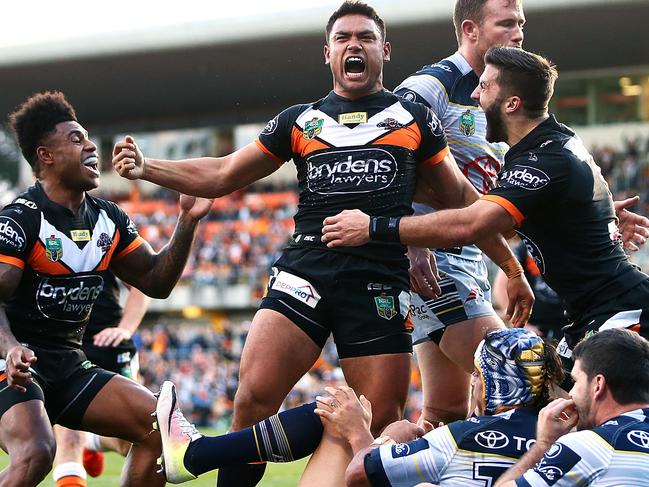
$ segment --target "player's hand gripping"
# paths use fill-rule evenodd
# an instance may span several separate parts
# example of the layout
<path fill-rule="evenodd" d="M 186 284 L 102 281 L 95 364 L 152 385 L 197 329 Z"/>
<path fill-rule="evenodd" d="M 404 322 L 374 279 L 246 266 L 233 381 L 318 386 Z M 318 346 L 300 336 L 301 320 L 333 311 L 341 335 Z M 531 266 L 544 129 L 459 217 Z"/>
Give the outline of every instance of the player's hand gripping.
<path fill-rule="evenodd" d="M 645 217 L 630 211 L 627 208 L 633 207 L 639 200 L 639 195 L 625 200 L 614 201 L 615 211 L 619 221 L 618 226 L 622 239 L 625 248 L 630 251 L 637 251 L 646 241 L 649 236 L 649 220 Z"/>
<path fill-rule="evenodd" d="M 314 412 L 322 419 L 325 429 L 333 436 L 345 439 L 351 444 L 362 439 L 368 439 L 371 444 L 370 426 L 372 417 L 370 401 L 362 395 L 358 398 L 354 390 L 347 386 L 325 387 L 327 396 L 316 396 L 317 407 Z"/>
<path fill-rule="evenodd" d="M 433 425 L 427 421 L 422 422 L 421 426 L 404 419 L 392 423 L 385 428 L 381 434 L 381 436 L 388 436 L 396 442 L 399 443 L 405 443 L 417 439 L 433 429 Z"/>
<path fill-rule="evenodd" d="M 370 217 L 366 214 L 359 210 L 345 210 L 334 216 L 325 218 L 322 231 L 322 241 L 326 243 L 328 247 L 349 246 L 354 247 L 364 245 L 370 241 L 369 231 Z"/>
<path fill-rule="evenodd" d="M 531 287 L 523 274 L 516 277 L 508 279 L 507 284 L 508 304 L 506 312 L 506 319 L 510 321 L 513 326 L 519 328 L 524 327 L 530 317 L 535 299 Z"/>
<path fill-rule="evenodd" d="M 185 214 L 195 221 L 202 219 L 210 210 L 214 201 L 213 199 L 201 198 L 181 194 L 180 199 L 180 204 L 181 212 Z"/>
<path fill-rule="evenodd" d="M 122 177 L 132 180 L 140 179 L 144 174 L 145 160 L 143 154 L 138 147 L 132 136 L 126 136 L 124 140 L 116 144 L 113 150 L 113 157 L 112 162 L 115 169 Z"/>
<path fill-rule="evenodd" d="M 26 392 L 26 385 L 32 383 L 32 375 L 28 369 L 37 359 L 32 350 L 21 345 L 16 345 L 9 350 L 5 358 L 6 366 L 7 384 L 13 389 L 20 392 Z"/>
<path fill-rule="evenodd" d="M 440 279 L 434 254 L 428 249 L 408 246 L 408 257 L 410 262 L 409 273 L 411 290 L 420 295 L 435 299 L 441 295 L 441 289 L 438 283 Z"/>

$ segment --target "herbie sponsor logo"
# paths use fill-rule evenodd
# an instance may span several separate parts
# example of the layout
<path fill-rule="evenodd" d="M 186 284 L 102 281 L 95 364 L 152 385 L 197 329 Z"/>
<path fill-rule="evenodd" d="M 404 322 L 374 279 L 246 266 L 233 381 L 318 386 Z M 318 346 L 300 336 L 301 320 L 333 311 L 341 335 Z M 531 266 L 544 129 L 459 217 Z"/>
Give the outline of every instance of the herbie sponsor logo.
<path fill-rule="evenodd" d="M 544 172 L 539 169 L 528 166 L 520 165 L 511 169 L 503 171 L 500 178 L 501 183 L 505 183 L 510 186 L 513 186 L 528 190 L 537 190 L 546 186 L 550 180 L 549 176 Z"/>
<path fill-rule="evenodd" d="M 382 190 L 390 186 L 397 176 L 397 163 L 393 156 L 384 149 L 371 149 L 346 150 L 327 152 L 311 156 L 307 160 L 307 186 L 310 191 L 319 194 L 343 194 L 372 192 Z"/>
<path fill-rule="evenodd" d="M 103 278 L 98 275 L 83 275 L 85 276 L 53 277 L 46 278 L 41 281 L 36 294 L 38 308 L 45 317 L 54 320 L 70 322 L 84 322 L 90 314 L 93 305 L 103 289 Z"/>
<path fill-rule="evenodd" d="M 315 308 L 321 298 L 321 297 L 314 287 L 307 281 L 299 277 L 284 271 L 280 271 L 277 275 L 271 278 L 271 283 L 270 288 L 287 294 L 295 298 L 304 303 L 311 308 Z"/>
<path fill-rule="evenodd" d="M 9 247 L 19 251 L 24 250 L 26 239 L 25 233 L 22 227 L 13 219 L 5 216 L 0 216 L 0 245 Z"/>

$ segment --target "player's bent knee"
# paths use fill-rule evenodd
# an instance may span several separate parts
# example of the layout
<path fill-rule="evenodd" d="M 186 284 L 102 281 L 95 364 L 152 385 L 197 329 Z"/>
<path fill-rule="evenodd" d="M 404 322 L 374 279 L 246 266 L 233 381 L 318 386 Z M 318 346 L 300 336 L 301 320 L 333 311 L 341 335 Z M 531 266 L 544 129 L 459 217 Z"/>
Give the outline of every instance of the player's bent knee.
<path fill-rule="evenodd" d="M 424 406 L 422 409 L 422 413 L 427 421 L 434 423 L 440 422 L 449 423 L 454 421 L 467 419 L 468 413 L 468 404 L 456 405 L 458 406 L 446 408 L 436 408 Z"/>
<path fill-rule="evenodd" d="M 42 440 L 35 440 L 23 445 L 19 452 L 11 452 L 11 468 L 17 477 L 23 478 L 26 485 L 36 484 L 43 480 L 52 467 L 56 451 L 56 445 L 54 441 Z"/>

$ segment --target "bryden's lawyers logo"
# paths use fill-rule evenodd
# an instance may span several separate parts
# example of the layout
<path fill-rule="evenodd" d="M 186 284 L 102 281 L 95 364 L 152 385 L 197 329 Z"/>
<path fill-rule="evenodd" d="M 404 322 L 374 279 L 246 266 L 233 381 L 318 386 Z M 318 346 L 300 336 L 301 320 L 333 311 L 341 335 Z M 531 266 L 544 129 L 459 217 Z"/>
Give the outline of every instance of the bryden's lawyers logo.
<path fill-rule="evenodd" d="M 52 277 L 43 279 L 40 283 L 36 295 L 38 308 L 44 317 L 60 321 L 73 322 L 81 322 L 88 318 L 94 303 L 103 289 L 103 278 L 98 275 L 85 275 L 81 276 L 61 277 Z"/>
<path fill-rule="evenodd" d="M 26 239 L 24 231 L 20 225 L 13 219 L 5 216 L 0 216 L 0 245 L 7 246 L 17 250 L 24 250 Z"/>
<path fill-rule="evenodd" d="M 397 171 L 397 163 L 393 156 L 385 150 L 376 148 L 344 150 L 320 153 L 307 158 L 307 187 L 312 192 L 320 194 L 343 194 L 371 192 L 381 190 L 390 186 L 396 177 Z"/>
<path fill-rule="evenodd" d="M 501 173 L 500 179 L 501 183 L 505 183 L 509 185 L 519 187 L 528 190 L 537 190 L 546 186 L 550 180 L 549 176 L 541 170 L 537 168 L 523 165 L 518 165 L 511 169 L 506 170 Z"/>

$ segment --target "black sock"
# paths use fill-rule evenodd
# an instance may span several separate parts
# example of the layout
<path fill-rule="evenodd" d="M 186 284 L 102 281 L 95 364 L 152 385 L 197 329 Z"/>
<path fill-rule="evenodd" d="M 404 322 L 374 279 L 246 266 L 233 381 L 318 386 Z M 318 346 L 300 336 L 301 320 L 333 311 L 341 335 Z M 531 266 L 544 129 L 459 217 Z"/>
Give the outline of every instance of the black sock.
<path fill-rule="evenodd" d="M 243 464 L 254 462 L 288 462 L 302 458 L 312 453 L 320 442 L 323 428 L 319 417 L 313 412 L 316 406 L 315 402 L 282 412 L 243 430 L 216 437 L 205 436 L 191 443 L 185 455 L 184 464 L 195 476 L 217 468 L 222 468 L 217 485 L 221 487 L 234 486 L 247 487 L 256 485 L 263 475 L 265 465 L 251 465 L 255 468 L 237 468 Z M 236 469 L 223 469 L 223 467 L 237 466 Z"/>

